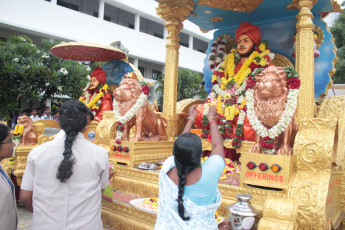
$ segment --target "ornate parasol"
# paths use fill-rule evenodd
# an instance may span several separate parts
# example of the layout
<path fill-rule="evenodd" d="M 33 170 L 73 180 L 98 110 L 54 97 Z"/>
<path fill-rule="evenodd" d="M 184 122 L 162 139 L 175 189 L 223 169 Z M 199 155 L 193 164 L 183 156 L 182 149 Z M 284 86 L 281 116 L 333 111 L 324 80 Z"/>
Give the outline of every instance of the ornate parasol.
<path fill-rule="evenodd" d="M 116 59 L 120 60 L 127 57 L 125 53 L 119 49 L 115 48 L 111 46 L 88 42 L 67 42 L 69 43 L 64 43 L 56 45 L 50 49 L 51 53 L 58 57 L 65 59 L 69 59 L 79 61 L 94 61 L 101 62 L 110 61 Z"/>

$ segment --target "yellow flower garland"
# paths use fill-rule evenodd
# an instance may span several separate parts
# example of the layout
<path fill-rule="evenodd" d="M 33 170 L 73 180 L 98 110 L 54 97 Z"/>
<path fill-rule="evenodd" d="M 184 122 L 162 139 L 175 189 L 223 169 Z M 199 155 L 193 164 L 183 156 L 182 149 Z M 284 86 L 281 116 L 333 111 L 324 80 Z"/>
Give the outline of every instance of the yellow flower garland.
<path fill-rule="evenodd" d="M 96 105 L 96 104 L 98 101 L 99 100 L 103 97 L 104 97 L 105 93 L 104 95 L 103 90 L 106 92 L 108 88 L 108 86 L 109 85 L 105 84 L 95 98 L 85 106 L 89 107 L 87 108 L 97 109 L 97 110 L 99 109 L 99 105 Z M 78 99 L 84 103 L 86 103 L 86 99 L 85 95 L 82 96 Z"/>
<path fill-rule="evenodd" d="M 20 134 L 21 136 L 23 133 L 24 127 L 25 126 L 21 124 L 17 124 L 15 127 L 13 134 L 16 135 Z"/>
<path fill-rule="evenodd" d="M 248 58 L 241 67 L 239 71 L 235 75 L 235 57 L 237 49 L 233 48 L 230 52 L 230 54 L 225 57 L 220 69 L 218 72 L 222 72 L 225 74 L 218 80 L 218 74 L 214 74 L 212 77 L 212 82 L 217 81 L 220 86 L 220 90 L 225 90 L 227 85 L 232 80 L 236 82 L 236 88 L 239 88 L 251 73 L 251 69 L 249 67 L 252 62 L 258 65 L 264 66 L 267 65 L 267 59 L 263 57 L 270 53 L 270 49 L 266 49 L 266 44 L 260 44 L 259 47 L 260 54 L 258 51 L 254 51 Z M 227 120 L 233 120 L 235 117 L 246 104 L 246 99 L 245 97 L 239 106 L 235 105 L 228 106 L 227 108 L 223 109 L 223 103 L 232 96 L 228 93 L 226 93 L 222 101 L 223 97 L 219 95 L 216 105 L 216 109 L 218 114 L 224 115 Z M 258 64 L 256 60 L 257 56 L 260 60 Z"/>
<path fill-rule="evenodd" d="M 13 135 L 14 133 L 15 135 L 18 134 L 19 125 L 16 125 L 14 131 Z"/>

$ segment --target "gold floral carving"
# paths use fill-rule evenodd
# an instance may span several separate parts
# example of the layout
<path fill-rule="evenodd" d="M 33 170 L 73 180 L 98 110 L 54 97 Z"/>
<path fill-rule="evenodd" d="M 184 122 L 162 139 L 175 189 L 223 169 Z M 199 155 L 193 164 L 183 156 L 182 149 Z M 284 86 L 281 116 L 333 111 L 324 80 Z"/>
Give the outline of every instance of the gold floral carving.
<path fill-rule="evenodd" d="M 333 10 L 329 12 L 343 12 L 343 8 L 342 10 L 340 3 L 336 0 L 332 0 L 332 6 Z"/>
<path fill-rule="evenodd" d="M 340 167 L 341 174 L 340 187 L 340 192 L 339 197 L 340 197 L 339 201 L 340 201 L 341 210 L 345 210 L 345 166 L 344 168 L 345 162 L 345 158 L 344 158 L 341 166 Z M 342 221 L 342 226 L 345 226 L 345 218 L 343 218 Z"/>
<path fill-rule="evenodd" d="M 289 67 L 294 67 L 293 63 L 285 56 L 277 53 L 275 53 L 274 60 L 273 58 L 272 62 L 275 66 L 282 67 L 286 67 L 291 66 Z"/>
<path fill-rule="evenodd" d="M 292 200 L 279 198 L 274 196 L 268 196 L 264 204 L 263 216 L 260 220 L 258 226 L 258 230 L 272 230 L 279 229 L 284 230 L 282 229 L 290 230 L 294 229 L 297 225 L 296 221 L 298 212 L 298 204 Z"/>
<path fill-rule="evenodd" d="M 298 101 L 297 113 L 297 117 L 298 123 L 305 118 L 310 118 L 314 117 L 314 109 L 315 105 L 314 92 L 314 31 L 313 33 L 314 26 L 312 20 L 313 16 L 310 10 L 313 6 L 314 2 L 311 0 L 301 0 L 293 2 L 296 3 L 300 13 L 296 16 L 298 20 L 296 25 L 297 29 L 296 40 L 296 62 L 295 67 L 300 76 L 301 84 Z"/>
<path fill-rule="evenodd" d="M 165 159 L 172 154 L 172 150 L 174 141 L 121 141 L 121 147 L 128 147 L 130 151 L 129 152 L 109 151 L 109 158 L 114 161 L 124 163 L 131 167 L 136 166 L 140 163 L 145 162 L 152 163 L 150 162 L 156 163 Z M 119 146 L 115 142 L 115 140 L 111 140 L 110 145 Z"/>
<path fill-rule="evenodd" d="M 323 31 L 320 26 L 315 26 L 315 29 L 314 29 L 318 34 L 318 35 L 315 41 L 316 45 L 316 47 L 318 50 L 321 46 L 324 40 L 324 36 L 325 38 Z M 322 20 L 324 19 L 321 16 Z M 326 25 L 327 27 L 327 22 Z"/>
<path fill-rule="evenodd" d="M 263 1 L 264 0 L 226 0 L 228 1 L 220 0 L 198 0 L 198 5 L 208 6 L 211 7 L 240 12 L 250 13 L 258 7 Z"/>
<path fill-rule="evenodd" d="M 299 204 L 299 209 L 297 221 L 300 229 L 325 229 L 326 225 L 325 206 L 332 166 L 332 155 L 337 121 L 333 119 L 317 118 L 310 119 L 304 119 L 299 125 L 299 130 L 296 136 L 294 147 L 294 156 L 296 163 L 297 172 L 289 190 L 289 199 L 292 199 Z"/>
<path fill-rule="evenodd" d="M 55 137 L 55 135 L 50 137 L 46 135 L 42 134 L 43 135 L 38 136 L 37 140 L 37 144 L 39 145 L 50 141 L 54 139 Z"/>
<path fill-rule="evenodd" d="M 343 161 L 345 154 L 345 97 L 343 96 L 335 96 L 328 98 L 324 99 L 324 100 L 321 105 L 318 113 L 318 117 L 322 118 L 326 118 L 333 119 L 338 121 L 336 134 L 334 146 L 334 153 L 332 162 L 335 162 L 338 167 Z"/>
<path fill-rule="evenodd" d="M 157 15 L 166 21 L 165 26 L 168 32 L 166 45 L 167 49 L 166 54 L 165 77 L 164 91 L 163 98 L 163 117 L 167 119 L 168 123 L 168 126 L 166 130 L 168 137 L 174 137 L 177 133 L 177 120 L 176 111 L 177 89 L 178 72 L 179 46 L 180 48 L 179 41 L 180 40 L 178 35 L 183 26 L 182 22 L 190 15 L 195 3 L 191 0 L 182 1 L 174 0 L 159 0 L 159 5 L 156 9 Z"/>
<path fill-rule="evenodd" d="M 9 161 L 10 158 L 5 158 L 7 159 L 4 159 L 0 162 L 1 166 L 3 169 L 8 175 L 9 177 L 12 171 L 15 167 L 15 166 L 10 164 Z"/>
<path fill-rule="evenodd" d="M 300 1 L 304 1 L 302 0 L 292 0 L 292 3 L 288 5 L 287 6 L 286 8 L 290 10 L 293 9 L 298 9 L 299 7 L 298 8 L 298 4 Z M 314 5 L 316 4 L 318 0 L 312 0 L 312 4 Z"/>
<path fill-rule="evenodd" d="M 27 157 L 31 150 L 35 147 L 37 147 L 34 145 L 19 145 L 16 150 L 15 161 L 15 167 L 14 174 L 17 178 L 17 183 L 19 186 L 21 185 L 22 177 L 24 173 L 27 161 Z"/>
<path fill-rule="evenodd" d="M 109 203 L 102 200 L 102 219 L 105 226 L 110 226 L 114 229 L 148 230 L 152 230 L 154 226 L 156 220 L 156 216 L 157 215 L 142 211 L 131 206 L 131 205 L 118 202 Z"/>
<path fill-rule="evenodd" d="M 126 166 L 120 165 L 116 165 L 116 173 L 114 177 L 113 189 L 136 196 L 143 197 L 158 197 L 158 190 L 159 192 L 158 184 L 158 180 L 159 172 L 154 172 L 144 171 L 133 168 Z"/>
<path fill-rule="evenodd" d="M 107 111 L 103 112 L 103 119 L 99 122 L 94 121 L 90 124 L 93 125 L 96 127 L 96 136 L 97 142 L 95 143 L 101 145 L 104 147 L 109 145 L 112 133 L 115 133 L 116 125 L 114 130 L 113 124 L 117 121 L 116 120 L 113 111 Z"/>
<path fill-rule="evenodd" d="M 289 230 L 298 229 L 292 222 L 280 220 L 277 220 L 273 218 L 268 218 L 264 217 L 260 219 L 257 229 L 260 230 L 278 230 L 276 229 L 283 230 Z"/>

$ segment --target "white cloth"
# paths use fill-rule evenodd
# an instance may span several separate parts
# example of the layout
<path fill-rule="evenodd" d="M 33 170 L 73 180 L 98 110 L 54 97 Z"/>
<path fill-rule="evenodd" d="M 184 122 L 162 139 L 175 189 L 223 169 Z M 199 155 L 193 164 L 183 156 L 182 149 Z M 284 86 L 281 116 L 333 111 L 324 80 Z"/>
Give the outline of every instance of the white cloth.
<path fill-rule="evenodd" d="M 35 116 L 31 115 L 30 118 L 31 118 L 33 122 L 41 119 L 38 115 Z"/>
<path fill-rule="evenodd" d="M 185 221 L 180 218 L 177 208 L 177 204 L 176 200 L 178 195 L 178 186 L 169 178 L 167 174 L 171 168 L 175 167 L 174 156 L 170 156 L 172 157 L 167 158 L 162 167 L 159 177 L 159 201 L 157 217 L 156 223 L 154 229 L 157 230 L 199 230 L 203 229 L 208 230 L 214 230 L 218 229 L 215 217 L 215 212 L 220 205 L 221 201 L 221 194 L 217 188 L 217 194 L 216 201 L 212 204 L 203 206 L 199 206 L 192 202 L 189 198 L 184 195 L 183 198 L 183 202 L 185 210 L 185 216 L 190 217 L 190 221 Z"/>
<path fill-rule="evenodd" d="M 72 151 L 75 158 L 75 163 L 72 170 L 73 174 L 65 183 L 61 183 L 56 177 L 58 167 L 63 158 L 65 133 L 61 133 L 52 141 L 42 144 L 31 151 L 27 159 L 27 165 L 23 177 L 21 189 L 31 191 L 33 191 L 33 216 L 31 229 L 38 230 L 58 230 L 67 229 L 102 230 L 101 209 L 101 189 L 105 189 L 108 183 L 109 173 L 109 163 L 107 151 L 103 148 L 92 143 L 84 138 L 82 133 L 78 134 L 72 146 Z"/>
<path fill-rule="evenodd" d="M 0 216 L 0 229 L 13 230 L 17 229 L 17 212 L 15 196 L 14 192 L 12 192 L 11 185 L 10 187 L 9 182 L 13 185 L 9 178 L 5 178 L 5 176 L 0 173 L 0 209 L 1 207 Z"/>
<path fill-rule="evenodd" d="M 49 116 L 45 114 L 45 115 L 42 116 L 41 119 L 54 119 L 50 114 Z"/>

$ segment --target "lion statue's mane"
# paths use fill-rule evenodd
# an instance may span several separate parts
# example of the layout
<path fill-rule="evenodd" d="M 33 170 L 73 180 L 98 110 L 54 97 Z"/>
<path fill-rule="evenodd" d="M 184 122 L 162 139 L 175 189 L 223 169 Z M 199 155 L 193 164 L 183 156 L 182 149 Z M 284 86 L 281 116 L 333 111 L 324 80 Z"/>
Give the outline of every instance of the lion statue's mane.
<path fill-rule="evenodd" d="M 27 116 L 22 116 L 18 118 L 18 123 L 24 125 L 23 136 L 20 143 L 26 145 L 31 145 L 36 144 L 37 137 L 34 131 L 34 126 L 33 122 L 31 118 Z"/>
<path fill-rule="evenodd" d="M 269 66 L 259 74 L 256 77 L 257 83 L 254 88 L 254 95 L 255 113 L 258 118 L 262 123 L 262 124 L 268 128 L 270 128 L 277 124 L 283 113 L 287 102 L 288 89 L 287 82 L 286 73 L 284 69 L 280 67 Z M 277 90 L 278 86 L 282 88 L 282 93 L 278 96 L 267 98 L 263 98 L 260 94 L 260 90 L 262 90 L 259 85 L 260 82 L 265 80 L 264 78 L 268 75 L 266 74 L 270 74 L 275 78 L 272 84 L 274 84 L 274 90 Z"/>

